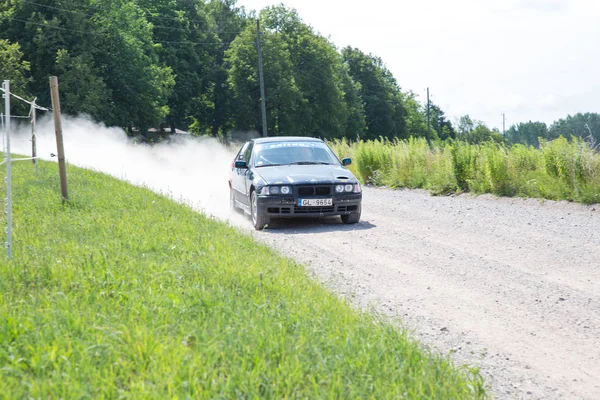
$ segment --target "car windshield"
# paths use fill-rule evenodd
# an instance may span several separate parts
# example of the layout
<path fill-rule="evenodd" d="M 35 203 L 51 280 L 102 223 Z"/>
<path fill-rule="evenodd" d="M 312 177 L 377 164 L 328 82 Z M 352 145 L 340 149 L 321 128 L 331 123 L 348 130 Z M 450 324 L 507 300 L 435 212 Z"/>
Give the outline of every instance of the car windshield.
<path fill-rule="evenodd" d="M 326 165 L 339 165 L 339 162 L 327 145 L 321 142 L 299 141 L 292 141 L 288 142 L 275 142 L 258 144 L 255 148 L 255 157 L 254 166 L 259 167 L 296 164 L 303 165 L 323 164 Z"/>

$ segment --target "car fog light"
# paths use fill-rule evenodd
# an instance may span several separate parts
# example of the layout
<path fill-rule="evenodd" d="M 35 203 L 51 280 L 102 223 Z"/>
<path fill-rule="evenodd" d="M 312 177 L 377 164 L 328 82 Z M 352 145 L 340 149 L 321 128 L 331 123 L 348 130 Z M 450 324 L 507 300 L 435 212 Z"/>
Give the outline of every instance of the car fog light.
<path fill-rule="evenodd" d="M 355 187 L 351 184 L 347 184 L 346 186 L 345 184 L 345 191 L 348 192 L 352 192 L 354 188 Z"/>
<path fill-rule="evenodd" d="M 344 190 L 344 186 L 342 185 L 336 185 L 335 190 L 338 193 L 342 193 Z"/>

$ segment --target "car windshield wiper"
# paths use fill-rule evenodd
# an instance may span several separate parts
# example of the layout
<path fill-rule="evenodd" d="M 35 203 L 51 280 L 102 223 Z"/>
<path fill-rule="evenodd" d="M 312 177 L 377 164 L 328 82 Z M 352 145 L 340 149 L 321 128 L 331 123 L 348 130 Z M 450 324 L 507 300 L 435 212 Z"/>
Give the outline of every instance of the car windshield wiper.
<path fill-rule="evenodd" d="M 329 163 L 325 162 L 307 161 L 300 161 L 298 162 L 290 163 L 290 165 L 332 165 Z"/>
<path fill-rule="evenodd" d="M 256 168 L 264 167 L 268 167 L 277 166 L 288 165 L 286 164 L 263 164 L 261 165 L 257 165 Z"/>

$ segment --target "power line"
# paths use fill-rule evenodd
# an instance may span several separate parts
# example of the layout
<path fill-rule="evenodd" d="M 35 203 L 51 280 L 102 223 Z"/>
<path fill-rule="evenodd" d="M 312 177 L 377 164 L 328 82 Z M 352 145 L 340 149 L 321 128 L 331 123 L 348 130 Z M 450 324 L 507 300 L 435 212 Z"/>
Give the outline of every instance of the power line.
<path fill-rule="evenodd" d="M 153 28 L 168 30 L 190 32 L 212 33 L 223 34 L 234 34 L 239 35 L 242 31 L 232 32 L 228 32 L 216 30 L 206 30 L 191 28 L 187 29 L 185 28 L 181 28 L 171 27 L 159 25 L 152 25 Z M 53 10 L 66 12 L 77 15 L 81 15 L 86 17 L 90 17 L 94 16 L 94 13 L 86 13 L 79 11 L 75 11 L 57 7 L 45 5 L 27 0 L 21 0 L 26 3 Z M 161 15 L 161 19 L 177 21 L 178 22 L 183 22 L 177 18 L 162 17 Z M 107 8 L 103 8 L 90 6 L 90 8 L 95 8 L 101 10 L 111 11 L 113 9 Z M 114 22 L 116 21 L 113 19 L 108 19 Z M 150 21 L 147 22 L 151 23 Z"/>
<path fill-rule="evenodd" d="M 94 31 L 90 30 L 88 31 L 84 31 L 73 29 L 66 28 L 44 24 L 34 22 L 11 17 L 6 17 L 6 19 L 21 22 L 38 26 L 49 29 L 61 30 L 62 31 L 78 33 L 89 35 L 104 35 L 103 32 Z M 198 45 L 204 45 L 227 46 L 232 42 L 223 42 L 220 44 L 217 42 L 204 42 L 184 41 L 180 42 L 174 41 L 154 41 L 153 39 L 152 43 L 161 44 L 175 44 Z"/>
<path fill-rule="evenodd" d="M 14 21 L 26 23 L 46 28 L 65 31 L 69 32 L 73 32 L 87 34 L 94 34 L 94 32 L 92 31 L 84 31 L 65 28 L 56 26 L 52 26 L 45 24 L 37 23 L 32 21 L 17 19 L 19 18 L 9 17 L 5 17 L 6 19 Z"/>

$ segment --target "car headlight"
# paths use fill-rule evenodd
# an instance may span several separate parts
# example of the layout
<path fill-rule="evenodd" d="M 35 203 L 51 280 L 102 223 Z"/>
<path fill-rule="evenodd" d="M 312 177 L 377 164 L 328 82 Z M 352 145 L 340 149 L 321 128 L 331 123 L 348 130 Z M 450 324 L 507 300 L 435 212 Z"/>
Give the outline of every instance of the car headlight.
<path fill-rule="evenodd" d="M 264 186 L 259 194 L 264 195 L 278 195 L 280 194 L 287 195 L 291 193 L 291 187 L 289 186 Z"/>
<path fill-rule="evenodd" d="M 354 189 L 354 185 L 350 184 L 346 184 L 344 188 L 346 192 L 352 192 Z"/>
<path fill-rule="evenodd" d="M 344 185 L 336 185 L 335 188 L 336 193 L 342 193 L 344 190 Z"/>

